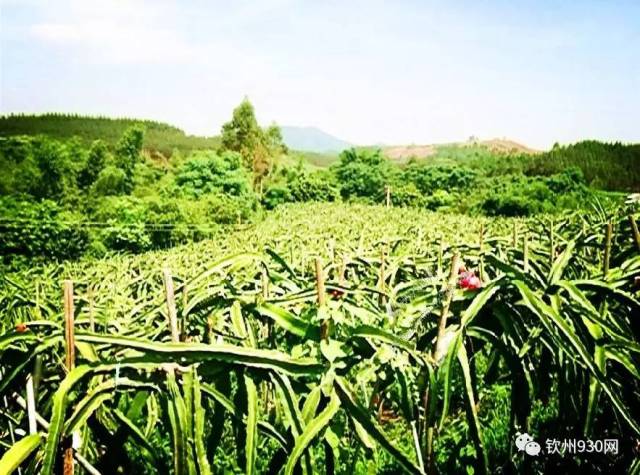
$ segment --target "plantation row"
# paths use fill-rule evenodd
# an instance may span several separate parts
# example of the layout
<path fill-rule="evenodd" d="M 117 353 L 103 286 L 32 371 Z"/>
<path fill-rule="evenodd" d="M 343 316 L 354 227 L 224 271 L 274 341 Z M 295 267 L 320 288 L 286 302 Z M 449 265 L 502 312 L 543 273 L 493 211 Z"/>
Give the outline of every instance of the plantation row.
<path fill-rule="evenodd" d="M 623 213 L 596 213 L 535 220 L 485 220 L 378 207 L 320 204 L 280 208 L 259 225 L 166 252 L 65 264 L 1 277 L 0 397 L 0 474 L 21 467 L 24 473 L 56 473 L 74 466 L 89 473 L 399 473 L 484 473 L 514 470 L 639 470 L 632 446 L 640 436 L 639 316 L 640 237 L 634 220 Z M 536 438 L 589 437 L 620 439 L 620 453 L 594 456 L 529 458 L 516 450 L 512 442 L 517 431 L 533 434 Z"/>

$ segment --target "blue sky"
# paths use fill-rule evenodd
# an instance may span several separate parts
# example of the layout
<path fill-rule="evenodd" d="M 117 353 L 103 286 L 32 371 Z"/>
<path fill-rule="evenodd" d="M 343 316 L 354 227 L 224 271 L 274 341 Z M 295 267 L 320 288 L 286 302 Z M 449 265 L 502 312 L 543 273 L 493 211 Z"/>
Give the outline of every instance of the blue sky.
<path fill-rule="evenodd" d="M 507 137 L 541 148 L 587 138 L 640 142 L 640 1 L 475 0 L 471 1 L 295 1 L 105 0 L 0 0 L 1 81 L 0 111 L 4 113 L 59 111 L 156 119 L 172 123 L 191 133 L 214 135 L 245 94 L 254 103 L 261 124 L 313 125 L 354 143 L 430 143 L 463 140 L 472 134 L 482 138 Z"/>

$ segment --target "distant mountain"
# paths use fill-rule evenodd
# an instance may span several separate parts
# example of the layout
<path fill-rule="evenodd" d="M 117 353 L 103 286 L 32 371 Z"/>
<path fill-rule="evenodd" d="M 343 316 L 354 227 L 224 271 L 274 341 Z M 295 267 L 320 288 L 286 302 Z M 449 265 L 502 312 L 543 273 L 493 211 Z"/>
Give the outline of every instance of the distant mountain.
<path fill-rule="evenodd" d="M 283 137 L 285 143 L 290 149 L 320 153 L 335 152 L 339 152 L 352 146 L 350 143 L 340 139 L 315 127 L 282 126 L 281 129 Z"/>

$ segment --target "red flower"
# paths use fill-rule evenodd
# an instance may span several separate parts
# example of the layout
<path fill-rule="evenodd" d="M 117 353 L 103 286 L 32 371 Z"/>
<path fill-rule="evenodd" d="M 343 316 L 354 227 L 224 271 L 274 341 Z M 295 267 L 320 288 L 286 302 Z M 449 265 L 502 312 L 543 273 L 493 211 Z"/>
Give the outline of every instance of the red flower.
<path fill-rule="evenodd" d="M 468 272 L 464 272 L 460 274 L 459 285 L 462 288 L 468 290 L 476 290 L 482 287 L 482 281 L 477 277 L 473 271 Z"/>
<path fill-rule="evenodd" d="M 27 331 L 28 329 L 26 324 L 24 323 L 20 323 L 16 325 L 15 330 L 20 333 L 23 333 Z"/>

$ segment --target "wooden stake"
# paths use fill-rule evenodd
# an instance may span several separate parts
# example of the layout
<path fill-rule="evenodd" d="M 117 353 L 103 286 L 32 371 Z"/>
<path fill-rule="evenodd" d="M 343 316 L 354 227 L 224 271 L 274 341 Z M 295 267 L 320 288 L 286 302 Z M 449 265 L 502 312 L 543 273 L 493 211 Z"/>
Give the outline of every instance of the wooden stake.
<path fill-rule="evenodd" d="M 324 306 L 326 298 L 325 292 L 324 275 L 322 265 L 320 258 L 315 258 L 315 264 L 317 295 L 317 300 L 318 306 Z"/>
<path fill-rule="evenodd" d="M 66 342 L 65 365 L 67 371 L 73 370 L 75 366 L 75 346 L 74 323 L 74 307 L 73 282 L 70 280 L 64 280 L 64 307 L 65 329 L 65 344 Z"/>
<path fill-rule="evenodd" d="M 629 219 L 632 230 L 633 238 L 635 242 L 638 251 L 640 252 L 640 234 L 637 223 L 634 216 L 633 215 L 629 215 Z"/>
<path fill-rule="evenodd" d="M 324 307 L 326 298 L 325 289 L 324 278 L 324 274 L 322 264 L 320 258 L 315 258 L 316 283 L 317 287 L 317 299 L 318 307 L 320 308 Z M 320 335 L 322 340 L 327 340 L 329 336 L 329 320 L 323 319 L 321 323 L 320 331 Z"/>
<path fill-rule="evenodd" d="M 609 271 L 610 264 L 611 244 L 612 242 L 613 226 L 611 221 L 609 221 L 606 226 L 605 237 L 604 251 L 603 266 L 603 274 L 605 278 Z"/>
<path fill-rule="evenodd" d="M 512 245 L 513 249 L 517 247 L 518 239 L 518 225 L 517 221 L 514 220 L 513 225 Z"/>
<path fill-rule="evenodd" d="M 169 323 L 171 334 L 171 338 L 173 342 L 179 342 L 179 332 L 178 328 L 176 307 L 173 280 L 169 267 L 165 267 L 163 271 L 165 290 Z"/>
<path fill-rule="evenodd" d="M 88 295 L 89 313 L 90 331 L 95 334 L 95 323 L 94 308 L 94 304 L 93 287 L 89 285 L 88 291 Z"/>
<path fill-rule="evenodd" d="M 386 187 L 385 185 L 385 198 L 386 206 L 388 209 L 391 205 L 391 187 L 387 185 Z"/>
<path fill-rule="evenodd" d="M 74 306 L 73 283 L 71 280 L 64 280 L 64 306 L 65 328 L 65 341 L 66 345 L 65 362 L 65 366 L 68 372 L 72 371 L 75 366 L 75 346 L 74 323 Z M 63 442 L 64 449 L 63 462 L 63 475 L 74 475 L 74 453 L 72 445 L 72 437 L 67 437 Z"/>

